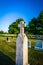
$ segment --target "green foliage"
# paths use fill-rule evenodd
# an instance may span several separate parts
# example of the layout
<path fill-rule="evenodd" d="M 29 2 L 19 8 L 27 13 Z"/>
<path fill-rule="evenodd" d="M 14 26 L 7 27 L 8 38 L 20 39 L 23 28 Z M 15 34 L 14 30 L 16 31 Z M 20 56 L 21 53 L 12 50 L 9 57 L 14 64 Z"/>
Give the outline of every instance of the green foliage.
<path fill-rule="evenodd" d="M 1 30 L 0 33 L 1 34 L 3 34 L 5 32 Z"/>
<path fill-rule="evenodd" d="M 43 34 L 43 12 L 41 12 L 36 20 L 36 18 L 34 18 L 29 22 L 28 27 L 28 32 L 32 33 L 33 34 Z"/>
<path fill-rule="evenodd" d="M 28 34 L 28 26 L 26 24 L 26 27 L 24 29 L 25 34 Z"/>
<path fill-rule="evenodd" d="M 36 34 L 36 28 L 37 20 L 38 19 L 34 18 L 29 22 L 28 27 L 29 25 L 28 32 L 29 32 L 33 34 Z"/>
<path fill-rule="evenodd" d="M 14 33 L 16 34 L 20 32 L 19 31 L 18 25 L 20 22 L 21 21 L 25 21 L 21 18 L 20 18 L 15 21 L 17 22 L 13 22 L 10 26 L 9 24 L 9 30 L 7 31 L 11 34 L 15 34 Z"/>
<path fill-rule="evenodd" d="M 33 18 L 32 18 L 28 25 L 25 27 L 25 33 L 28 34 L 39 34 L 43 35 L 43 10 L 36 19 L 35 17 Z M 9 24 L 9 28 L 8 32 L 11 34 L 15 34 L 19 33 L 19 30 L 18 25 L 20 22 L 21 21 L 25 21 L 21 18 L 18 19 L 10 25 Z"/>
<path fill-rule="evenodd" d="M 41 12 L 38 17 L 37 19 L 38 21 L 37 25 L 38 31 L 39 34 L 43 34 L 43 12 Z"/>

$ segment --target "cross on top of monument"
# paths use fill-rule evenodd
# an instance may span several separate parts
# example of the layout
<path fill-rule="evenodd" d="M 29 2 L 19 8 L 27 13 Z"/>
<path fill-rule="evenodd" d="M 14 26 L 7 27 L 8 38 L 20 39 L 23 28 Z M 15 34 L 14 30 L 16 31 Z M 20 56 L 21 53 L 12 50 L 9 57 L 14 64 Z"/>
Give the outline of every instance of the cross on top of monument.
<path fill-rule="evenodd" d="M 25 27 L 27 25 L 23 22 L 25 21 L 21 21 L 19 25 L 17 26 L 20 27 Z"/>
<path fill-rule="evenodd" d="M 23 22 L 25 21 L 21 21 L 19 25 L 17 26 L 20 27 L 20 33 L 23 34 L 24 32 L 24 27 L 27 25 Z"/>

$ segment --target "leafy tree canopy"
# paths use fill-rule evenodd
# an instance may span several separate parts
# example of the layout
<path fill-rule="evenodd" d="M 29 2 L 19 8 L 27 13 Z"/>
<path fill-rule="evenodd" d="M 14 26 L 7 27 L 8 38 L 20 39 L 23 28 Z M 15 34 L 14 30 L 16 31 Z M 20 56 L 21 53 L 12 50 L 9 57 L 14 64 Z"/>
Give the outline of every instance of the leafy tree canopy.
<path fill-rule="evenodd" d="M 18 25 L 20 22 L 21 21 L 25 21 L 21 18 L 17 19 L 16 21 L 9 25 L 9 30 L 7 31 L 11 34 L 13 34 L 16 33 L 14 34 L 19 33 L 19 30 Z"/>
<path fill-rule="evenodd" d="M 28 32 L 32 33 L 33 34 L 43 34 L 43 11 L 42 11 L 37 18 L 38 19 L 34 18 L 29 22 L 28 27 Z"/>

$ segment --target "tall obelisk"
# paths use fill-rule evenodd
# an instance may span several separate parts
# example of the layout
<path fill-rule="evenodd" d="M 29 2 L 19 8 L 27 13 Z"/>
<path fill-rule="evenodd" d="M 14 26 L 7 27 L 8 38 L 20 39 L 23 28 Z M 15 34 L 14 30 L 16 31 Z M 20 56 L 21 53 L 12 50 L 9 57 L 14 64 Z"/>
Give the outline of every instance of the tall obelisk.
<path fill-rule="evenodd" d="M 16 41 L 16 65 L 28 65 L 28 42 L 26 34 L 25 36 L 24 29 L 25 25 L 24 21 L 21 21 L 19 25 L 20 29 L 20 35 L 19 33 Z"/>

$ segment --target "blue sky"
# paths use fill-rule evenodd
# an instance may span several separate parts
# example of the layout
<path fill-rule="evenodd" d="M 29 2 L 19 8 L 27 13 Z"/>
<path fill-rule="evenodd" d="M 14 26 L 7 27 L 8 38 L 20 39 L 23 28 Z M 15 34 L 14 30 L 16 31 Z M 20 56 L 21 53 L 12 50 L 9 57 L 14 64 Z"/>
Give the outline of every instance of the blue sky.
<path fill-rule="evenodd" d="M 25 21 L 27 25 L 29 21 L 34 17 L 36 17 L 37 18 L 41 10 L 42 12 L 43 8 L 43 0 L 0 0 L 0 30 L 2 30 L 6 32 L 8 31 L 8 29 L 9 25 L 17 19 L 19 18 L 23 18 Z"/>

